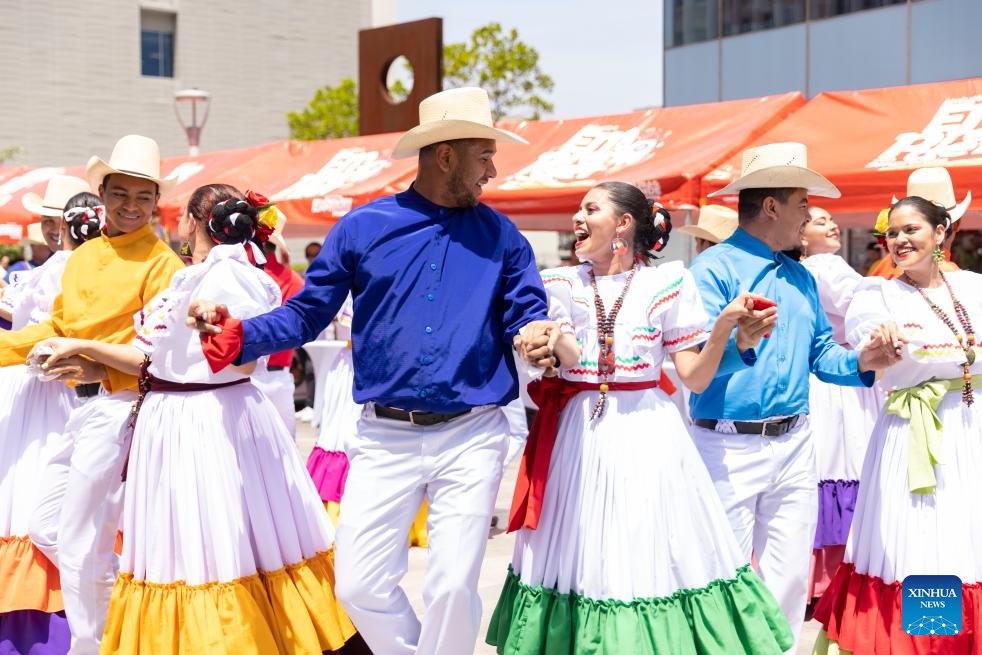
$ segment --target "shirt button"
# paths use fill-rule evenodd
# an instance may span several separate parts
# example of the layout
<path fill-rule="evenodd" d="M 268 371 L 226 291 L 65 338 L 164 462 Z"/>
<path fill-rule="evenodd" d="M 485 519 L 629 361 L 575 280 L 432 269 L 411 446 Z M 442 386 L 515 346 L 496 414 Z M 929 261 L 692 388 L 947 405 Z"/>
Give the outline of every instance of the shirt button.
<path fill-rule="evenodd" d="M 423 356 L 421 359 L 422 363 L 425 364 L 429 364 L 431 361 L 431 357 L 429 356 Z"/>
<path fill-rule="evenodd" d="M 424 332 L 425 330 L 425 333 L 429 334 L 433 332 L 433 328 L 430 326 L 426 326 Z"/>
<path fill-rule="evenodd" d="M 433 293 L 429 293 L 426 297 L 428 301 L 433 301 L 435 297 Z"/>
<path fill-rule="evenodd" d="M 786 357 L 784 355 L 780 355 L 778 358 L 778 360 L 782 362 L 785 361 Z"/>
<path fill-rule="evenodd" d="M 427 392 L 424 388 L 423 390 L 420 390 L 419 395 L 419 396 L 424 398 L 427 396 Z"/>
<path fill-rule="evenodd" d="M 438 268 L 436 264 L 435 263 L 431 263 L 430 265 L 430 269 L 435 271 Z"/>

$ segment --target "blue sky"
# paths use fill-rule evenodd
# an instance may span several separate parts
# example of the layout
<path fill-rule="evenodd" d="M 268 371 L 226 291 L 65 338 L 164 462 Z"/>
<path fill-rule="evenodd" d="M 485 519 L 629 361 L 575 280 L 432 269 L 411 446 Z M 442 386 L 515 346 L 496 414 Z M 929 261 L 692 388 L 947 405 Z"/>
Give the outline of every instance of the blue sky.
<path fill-rule="evenodd" d="M 396 21 L 401 22 L 437 16 L 443 18 L 444 43 L 467 41 L 474 29 L 493 21 L 499 22 L 506 28 L 516 28 L 521 39 L 540 53 L 540 67 L 555 81 L 555 89 L 549 97 L 556 109 L 549 117 L 558 118 L 620 113 L 662 103 L 662 57 L 663 31 L 662 0 L 494 0 L 490 2 L 475 2 L 471 0 L 395 0 Z"/>

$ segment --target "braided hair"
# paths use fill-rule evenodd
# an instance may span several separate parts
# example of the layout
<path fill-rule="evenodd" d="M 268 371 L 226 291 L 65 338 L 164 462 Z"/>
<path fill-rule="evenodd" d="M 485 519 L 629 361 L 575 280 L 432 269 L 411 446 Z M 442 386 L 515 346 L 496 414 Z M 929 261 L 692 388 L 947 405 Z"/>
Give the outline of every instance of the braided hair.
<path fill-rule="evenodd" d="M 670 213 L 659 204 L 647 198 L 639 188 L 631 184 L 617 181 L 599 183 L 595 187 L 607 192 L 608 198 L 618 214 L 630 213 L 635 220 L 635 228 L 633 248 L 637 257 L 648 263 L 657 257 L 652 252 L 660 252 L 667 245 L 672 226 Z"/>
<path fill-rule="evenodd" d="M 86 241 L 99 235 L 105 221 L 105 208 L 98 196 L 89 192 L 81 192 L 71 197 L 66 203 L 63 216 L 68 228 L 68 235 L 72 242 L 73 246 L 77 247 Z"/>

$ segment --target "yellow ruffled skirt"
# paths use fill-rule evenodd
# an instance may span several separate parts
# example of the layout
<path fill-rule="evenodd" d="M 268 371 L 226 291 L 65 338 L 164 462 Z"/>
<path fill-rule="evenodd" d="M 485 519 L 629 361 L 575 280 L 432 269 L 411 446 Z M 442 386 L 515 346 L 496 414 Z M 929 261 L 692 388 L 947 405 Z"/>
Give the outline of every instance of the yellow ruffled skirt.
<path fill-rule="evenodd" d="M 100 654 L 152 653 L 156 655 L 196 654 L 200 653 L 238 655 L 319 655 L 326 650 L 336 650 L 355 634 L 355 628 L 334 597 L 333 550 L 271 572 L 263 572 L 229 582 L 189 586 L 181 582 L 159 584 L 134 579 L 131 573 L 120 573 L 113 591 L 107 625 Z"/>

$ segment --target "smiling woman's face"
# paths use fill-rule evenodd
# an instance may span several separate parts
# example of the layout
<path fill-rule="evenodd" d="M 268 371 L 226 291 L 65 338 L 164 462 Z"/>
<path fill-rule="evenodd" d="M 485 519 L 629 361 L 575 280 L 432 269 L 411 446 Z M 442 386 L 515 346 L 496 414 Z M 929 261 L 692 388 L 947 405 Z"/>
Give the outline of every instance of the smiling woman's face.
<path fill-rule="evenodd" d="M 829 213 L 821 208 L 809 207 L 810 220 L 803 226 L 800 239 L 802 252 L 808 255 L 835 253 L 841 248 L 841 234 L 839 228 Z"/>
<path fill-rule="evenodd" d="M 902 205 L 891 211 L 886 236 L 887 248 L 897 266 L 907 271 L 928 271 L 933 264 L 932 255 L 934 250 L 940 246 L 944 238 L 944 226 L 935 227 L 916 208 L 909 205 Z"/>

